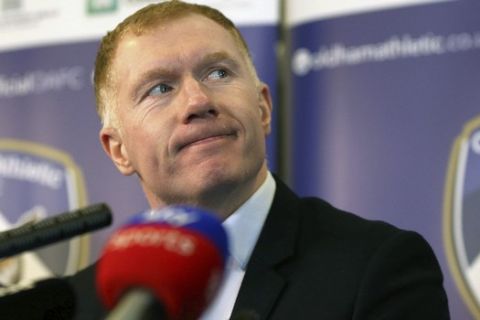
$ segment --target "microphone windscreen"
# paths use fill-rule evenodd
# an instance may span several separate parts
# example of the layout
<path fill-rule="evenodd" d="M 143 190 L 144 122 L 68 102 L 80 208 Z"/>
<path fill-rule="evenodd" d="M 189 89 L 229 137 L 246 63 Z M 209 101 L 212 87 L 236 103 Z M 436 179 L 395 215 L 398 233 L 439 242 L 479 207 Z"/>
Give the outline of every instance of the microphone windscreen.
<path fill-rule="evenodd" d="M 120 298 L 132 288 L 148 288 L 164 307 L 172 319 L 197 319 L 206 306 L 212 299 L 221 281 L 228 254 L 227 235 L 220 222 L 214 215 L 200 209 L 183 206 L 173 206 L 157 210 L 148 211 L 134 217 L 123 227 L 116 232 L 107 243 L 97 267 L 97 287 L 103 302 L 107 308 L 112 309 Z"/>

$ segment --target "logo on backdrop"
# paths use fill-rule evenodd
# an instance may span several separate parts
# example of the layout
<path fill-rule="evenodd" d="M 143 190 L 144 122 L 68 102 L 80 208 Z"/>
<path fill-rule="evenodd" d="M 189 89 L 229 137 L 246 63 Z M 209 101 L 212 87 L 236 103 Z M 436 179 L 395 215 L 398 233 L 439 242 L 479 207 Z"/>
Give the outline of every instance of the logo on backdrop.
<path fill-rule="evenodd" d="M 116 0 L 88 0 L 87 3 L 87 12 L 90 14 L 94 14 L 109 13 L 114 12 L 117 10 L 118 6 L 118 1 Z"/>
<path fill-rule="evenodd" d="M 17 29 L 15 28 L 29 29 L 34 28 L 45 21 L 55 18 L 59 16 L 59 9 L 57 3 L 50 1 L 27 1 L 26 3 L 22 0 L 0 0 L 0 28 L 1 32 L 7 32 L 8 29 Z"/>
<path fill-rule="evenodd" d="M 36 222 L 48 216 L 71 210 L 86 204 L 84 185 L 82 175 L 79 168 L 68 155 L 63 152 L 44 145 L 26 141 L 4 139 L 0 139 L 0 231 L 6 230 L 16 226 Z M 8 286 L 13 284 L 30 282 L 40 278 L 73 273 L 86 264 L 88 257 L 87 237 L 80 237 L 75 239 L 50 246 L 16 256 L 0 259 L 0 286 Z"/>
<path fill-rule="evenodd" d="M 368 63 L 378 63 L 392 61 L 402 59 L 410 59 L 428 56 L 435 56 L 452 53 L 458 53 L 467 51 L 480 49 L 480 31 L 467 32 L 444 34 L 438 34 L 430 32 L 423 34 L 394 34 L 378 42 L 366 43 L 351 45 L 340 41 L 322 45 L 317 49 L 312 51 L 306 48 L 302 47 L 297 48 L 293 53 L 291 65 L 292 71 L 296 76 L 305 76 L 314 71 L 318 71 L 345 66 L 353 66 Z"/>
<path fill-rule="evenodd" d="M 20 0 L 3 0 L 1 3 L 1 7 L 2 11 L 15 10 L 19 9 L 22 5 L 22 1 Z"/>
<path fill-rule="evenodd" d="M 292 63 L 292 69 L 294 74 L 298 76 L 302 76 L 306 75 L 310 72 L 313 67 L 314 63 L 314 59 L 312 54 L 308 49 L 304 48 L 301 48 L 296 50 L 293 56 Z"/>
<path fill-rule="evenodd" d="M 34 94 L 44 94 L 50 92 L 58 92 L 66 90 L 78 91 L 83 89 L 86 81 L 85 76 L 86 72 L 84 67 L 79 65 L 75 65 L 73 66 L 64 67 L 53 69 L 37 69 L 31 70 L 22 74 L 4 74 L 0 73 L 0 98 L 8 98 L 31 95 Z"/>
<path fill-rule="evenodd" d="M 449 264 L 456 282 L 469 308 L 475 315 L 480 316 L 480 197 L 480 117 L 477 117 L 466 124 L 463 131 L 455 141 L 451 153 L 446 182 L 444 201 L 444 231 L 445 245 Z"/>

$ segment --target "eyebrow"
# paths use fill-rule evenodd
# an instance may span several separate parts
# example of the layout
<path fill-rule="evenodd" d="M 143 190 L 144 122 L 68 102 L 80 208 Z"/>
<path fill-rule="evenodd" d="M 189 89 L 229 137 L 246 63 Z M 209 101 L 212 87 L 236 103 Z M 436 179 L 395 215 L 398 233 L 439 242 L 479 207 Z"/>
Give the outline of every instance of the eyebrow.
<path fill-rule="evenodd" d="M 130 96 L 131 96 L 132 101 L 138 102 L 143 94 L 143 88 L 150 83 L 157 79 L 162 78 L 167 78 L 173 76 L 174 73 L 173 70 L 165 68 L 155 68 L 145 72 L 139 76 L 133 87 L 133 89 Z"/>
<path fill-rule="evenodd" d="M 175 72 L 173 68 L 156 67 L 141 74 L 133 87 L 133 90 L 131 94 L 132 101 L 138 101 L 143 92 L 142 88 L 153 81 L 157 79 L 166 78 L 170 78 L 175 76 Z M 239 63 L 229 54 L 225 51 L 219 51 L 217 52 L 210 53 L 201 58 L 194 69 L 201 69 L 207 65 L 216 63 L 221 62 L 225 63 L 231 66 L 234 70 L 239 68 Z"/>
<path fill-rule="evenodd" d="M 218 62 L 225 62 L 231 65 L 238 68 L 239 64 L 231 55 L 224 51 L 218 51 L 220 52 L 216 52 L 208 54 L 201 59 L 199 64 L 197 65 L 202 66 L 212 64 Z"/>

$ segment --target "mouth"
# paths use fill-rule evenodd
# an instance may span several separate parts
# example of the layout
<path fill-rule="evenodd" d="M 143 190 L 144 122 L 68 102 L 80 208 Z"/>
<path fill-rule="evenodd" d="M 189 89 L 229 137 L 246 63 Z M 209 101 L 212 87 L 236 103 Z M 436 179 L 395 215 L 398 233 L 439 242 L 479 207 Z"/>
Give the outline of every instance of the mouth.
<path fill-rule="evenodd" d="M 209 129 L 209 130 L 202 131 L 188 135 L 187 135 L 178 141 L 177 148 L 176 147 L 177 153 L 185 149 L 192 147 L 207 145 L 211 145 L 216 143 L 221 142 L 226 139 L 234 139 L 237 135 L 234 130 L 228 130 L 224 129 L 218 130 L 213 130 Z"/>

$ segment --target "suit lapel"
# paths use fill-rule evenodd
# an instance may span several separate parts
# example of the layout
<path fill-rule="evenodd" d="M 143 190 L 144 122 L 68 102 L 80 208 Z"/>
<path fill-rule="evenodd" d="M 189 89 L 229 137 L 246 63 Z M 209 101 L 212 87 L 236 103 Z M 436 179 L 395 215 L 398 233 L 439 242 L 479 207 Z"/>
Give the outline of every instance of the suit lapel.
<path fill-rule="evenodd" d="M 254 319 L 267 319 L 287 281 L 284 277 L 277 272 L 276 267 L 281 263 L 286 261 L 294 252 L 298 226 L 298 217 L 295 213 L 298 199 L 282 182 L 276 179 L 276 190 L 273 202 L 267 218 L 251 257 L 233 310 L 233 317 L 240 312 L 253 312 L 259 317 Z"/>

